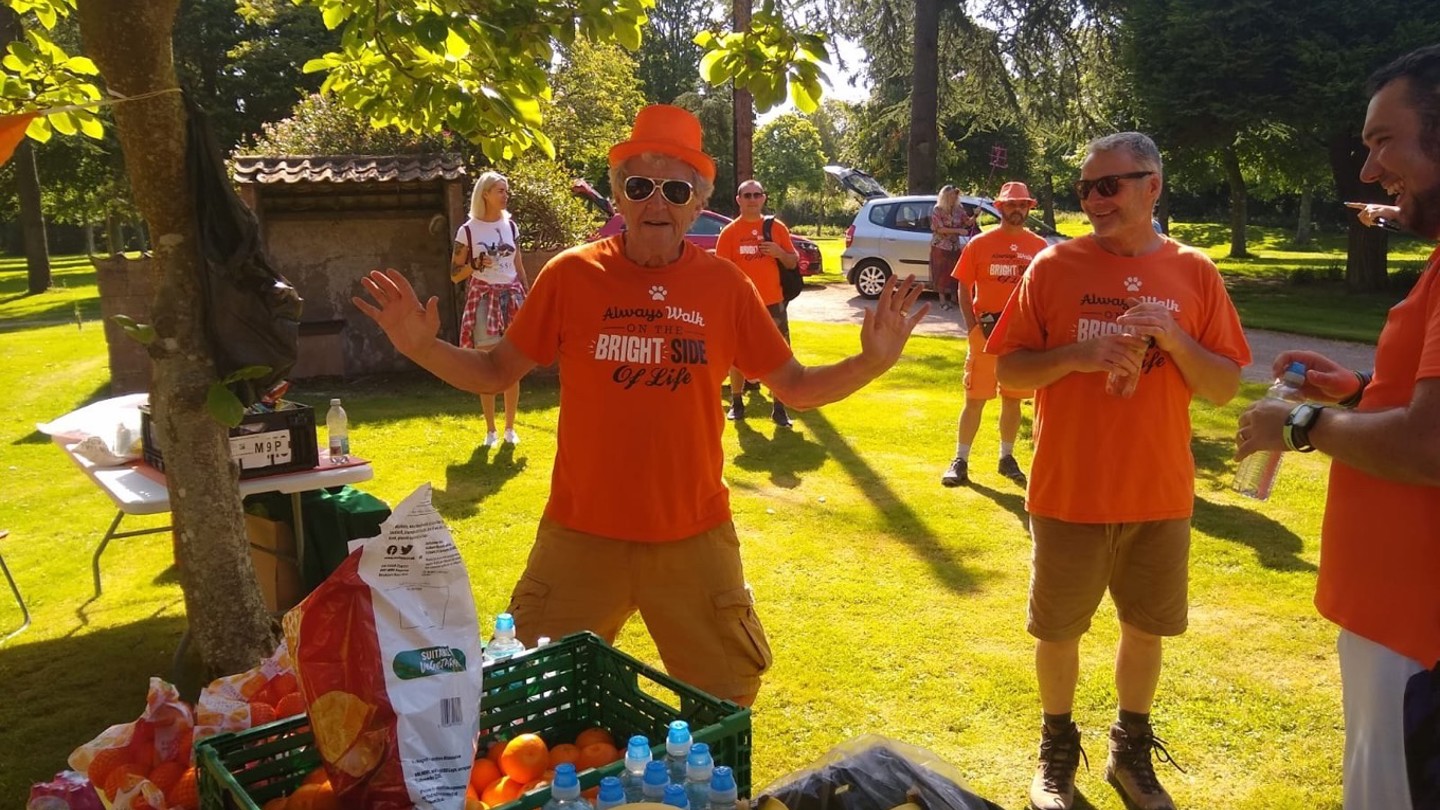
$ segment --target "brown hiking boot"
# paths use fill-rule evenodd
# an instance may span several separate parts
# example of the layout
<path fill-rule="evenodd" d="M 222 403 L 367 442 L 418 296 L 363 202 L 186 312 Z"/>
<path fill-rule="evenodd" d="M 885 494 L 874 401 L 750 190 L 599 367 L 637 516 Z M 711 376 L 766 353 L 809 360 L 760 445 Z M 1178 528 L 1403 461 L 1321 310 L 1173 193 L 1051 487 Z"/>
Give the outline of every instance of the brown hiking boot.
<path fill-rule="evenodd" d="M 1169 763 L 1183 772 L 1173 760 L 1160 739 L 1147 727 L 1142 731 L 1127 730 L 1122 723 L 1116 722 L 1109 730 L 1109 754 L 1104 776 L 1119 790 L 1130 806 L 1142 810 L 1175 810 L 1174 802 L 1158 781 L 1152 759 L 1152 750 L 1155 759 Z"/>
<path fill-rule="evenodd" d="M 1042 725 L 1042 741 L 1039 754 L 1039 760 L 1029 793 L 1030 807 L 1034 810 L 1070 810 L 1074 805 L 1075 777 L 1080 759 L 1084 757 L 1088 768 L 1088 760 L 1080 744 L 1080 735 L 1077 727 L 1072 722 L 1067 730 L 1057 733 Z"/>

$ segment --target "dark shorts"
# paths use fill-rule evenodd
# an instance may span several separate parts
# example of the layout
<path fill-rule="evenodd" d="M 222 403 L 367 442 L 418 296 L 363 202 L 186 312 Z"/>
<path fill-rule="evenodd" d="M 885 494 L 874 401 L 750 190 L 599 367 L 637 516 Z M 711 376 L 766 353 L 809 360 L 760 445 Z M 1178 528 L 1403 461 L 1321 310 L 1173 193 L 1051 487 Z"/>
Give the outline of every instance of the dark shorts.
<path fill-rule="evenodd" d="M 768 305 L 766 308 L 776 326 L 783 336 L 788 344 L 790 343 L 790 333 L 788 323 L 787 302 L 780 302 L 780 303 Z"/>

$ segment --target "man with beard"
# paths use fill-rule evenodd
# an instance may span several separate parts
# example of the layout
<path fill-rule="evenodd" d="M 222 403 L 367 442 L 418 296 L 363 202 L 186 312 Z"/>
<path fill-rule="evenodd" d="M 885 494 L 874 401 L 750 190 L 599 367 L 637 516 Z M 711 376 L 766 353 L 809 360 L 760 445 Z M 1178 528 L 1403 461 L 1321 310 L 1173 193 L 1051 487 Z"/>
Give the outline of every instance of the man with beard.
<path fill-rule="evenodd" d="M 958 307 L 969 340 L 964 369 L 963 384 L 966 399 L 959 418 L 956 455 L 941 479 L 942 486 L 955 487 L 968 483 L 968 462 L 972 442 L 977 435 L 986 402 L 999 395 L 1001 402 L 999 425 L 1000 440 L 998 472 L 1023 488 L 1027 480 L 1012 453 L 1021 422 L 1021 401 L 1033 397 L 1033 391 L 1009 389 L 998 385 L 995 374 L 996 356 L 984 353 L 984 344 L 1005 305 L 1034 256 L 1048 246 L 1044 239 L 1026 228 L 1025 219 L 1035 204 L 1023 182 L 1006 182 L 994 202 L 1004 218 L 1000 226 L 969 240 L 952 272 L 960 286 Z"/>
<path fill-rule="evenodd" d="M 1345 808 L 1439 807 L 1433 776 L 1434 717 L 1416 718 L 1416 711 L 1434 689 L 1432 671 L 1440 657 L 1440 546 L 1434 531 L 1440 523 L 1440 284 L 1437 279 L 1438 249 L 1406 299 L 1391 309 L 1377 345 L 1374 375 L 1348 369 L 1308 350 L 1283 352 L 1275 361 L 1276 373 L 1295 360 L 1307 366 L 1304 405 L 1262 399 L 1239 418 L 1237 458 L 1268 450 L 1322 451 L 1332 458 L 1315 602 L 1320 613 L 1337 624 L 1346 740 L 1343 765 Z M 1389 211 L 1402 226 L 1427 239 L 1440 239 L 1440 45 L 1414 51 L 1375 73 L 1362 137 L 1371 150 L 1360 179 L 1380 184 L 1396 201 Z M 1428 741 L 1409 732 L 1428 723 L 1432 728 Z"/>

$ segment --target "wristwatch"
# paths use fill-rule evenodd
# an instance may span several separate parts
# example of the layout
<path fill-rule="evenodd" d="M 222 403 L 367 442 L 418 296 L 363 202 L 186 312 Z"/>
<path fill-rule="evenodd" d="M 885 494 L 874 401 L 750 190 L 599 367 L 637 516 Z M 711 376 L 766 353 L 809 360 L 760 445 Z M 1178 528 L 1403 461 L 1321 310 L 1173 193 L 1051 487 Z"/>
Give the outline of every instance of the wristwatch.
<path fill-rule="evenodd" d="M 1316 448 L 1309 440 L 1309 431 L 1318 420 L 1325 407 L 1309 403 L 1302 403 L 1294 407 L 1287 417 L 1283 429 L 1283 437 L 1286 445 L 1289 449 L 1301 452 L 1313 452 Z"/>

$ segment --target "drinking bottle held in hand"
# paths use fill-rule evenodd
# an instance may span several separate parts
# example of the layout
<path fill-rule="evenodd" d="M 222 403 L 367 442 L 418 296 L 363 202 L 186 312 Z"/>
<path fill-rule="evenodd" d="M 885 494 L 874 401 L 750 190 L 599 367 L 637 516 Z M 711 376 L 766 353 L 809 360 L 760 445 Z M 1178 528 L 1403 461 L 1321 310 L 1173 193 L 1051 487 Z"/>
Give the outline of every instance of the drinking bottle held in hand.
<path fill-rule="evenodd" d="M 1271 492 L 1283 455 L 1281 450 L 1268 450 L 1253 453 L 1241 461 L 1237 469 L 1233 488 L 1242 494 L 1258 500 L 1267 500 Z M 1298 403 L 1303 401 L 1301 390 L 1305 382 L 1306 368 L 1301 362 L 1291 362 L 1280 378 L 1276 379 L 1267 393 L 1266 398 Z"/>
<path fill-rule="evenodd" d="M 1144 369 L 1133 374 L 1128 374 L 1113 370 L 1108 373 L 1106 381 L 1106 392 L 1111 395 L 1123 398 L 1128 398 L 1134 395 L 1140 377 Z M 1123 329 L 1122 334 L 1129 336 L 1137 335 L 1132 328 L 1127 327 Z M 1148 346 L 1142 352 L 1148 350 Z M 1143 364 L 1143 352 L 1141 356 Z"/>
<path fill-rule="evenodd" d="M 332 398 L 326 418 L 330 464 L 339 464 L 348 461 L 349 448 L 348 435 L 348 418 L 339 398 Z"/>

